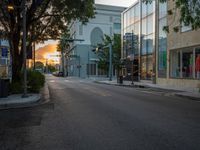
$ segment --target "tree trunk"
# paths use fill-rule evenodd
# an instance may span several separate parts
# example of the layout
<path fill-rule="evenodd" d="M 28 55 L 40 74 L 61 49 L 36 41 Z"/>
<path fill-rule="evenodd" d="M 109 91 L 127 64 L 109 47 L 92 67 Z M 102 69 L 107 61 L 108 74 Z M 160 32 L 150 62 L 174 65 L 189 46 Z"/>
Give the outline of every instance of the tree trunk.
<path fill-rule="evenodd" d="M 16 38 L 18 36 L 15 36 L 17 35 L 13 36 L 12 41 L 11 51 L 12 63 L 12 78 L 13 82 L 17 82 L 21 81 L 21 72 L 23 63 L 22 50 L 20 53 L 19 48 L 19 38 L 20 37 Z"/>

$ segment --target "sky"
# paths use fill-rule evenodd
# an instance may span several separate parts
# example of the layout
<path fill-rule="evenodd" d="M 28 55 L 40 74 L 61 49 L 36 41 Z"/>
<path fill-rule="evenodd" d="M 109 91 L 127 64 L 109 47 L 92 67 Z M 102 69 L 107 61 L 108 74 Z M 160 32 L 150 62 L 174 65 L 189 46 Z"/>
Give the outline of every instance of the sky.
<path fill-rule="evenodd" d="M 128 7 L 132 5 L 135 1 L 138 1 L 136 0 L 95 0 L 95 3 L 108 5 L 112 5 L 119 6 Z M 36 45 L 36 50 L 39 49 L 39 48 L 49 44 L 57 44 L 58 41 L 53 41 L 52 40 L 45 42 L 46 43 Z"/>
<path fill-rule="evenodd" d="M 95 3 L 102 4 L 114 5 L 119 6 L 123 6 L 128 7 L 133 4 L 136 0 L 95 0 Z"/>

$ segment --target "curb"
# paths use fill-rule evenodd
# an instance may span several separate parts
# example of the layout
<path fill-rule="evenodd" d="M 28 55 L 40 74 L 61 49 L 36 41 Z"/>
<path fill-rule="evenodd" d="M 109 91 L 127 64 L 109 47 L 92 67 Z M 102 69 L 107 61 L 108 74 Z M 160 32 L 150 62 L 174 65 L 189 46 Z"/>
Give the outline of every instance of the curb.
<path fill-rule="evenodd" d="M 186 98 L 191 100 L 198 101 L 200 102 L 200 98 L 192 96 L 187 95 L 183 95 L 179 93 L 175 93 L 174 95 L 178 97 Z"/>
<path fill-rule="evenodd" d="M 97 81 L 93 81 L 96 83 L 101 84 L 111 85 L 118 86 L 130 87 L 135 88 L 151 88 L 149 86 L 139 85 L 130 85 L 132 84 L 129 85 L 117 83 L 118 84 L 114 83 L 114 84 L 102 82 Z"/>
<path fill-rule="evenodd" d="M 38 99 L 37 99 L 33 101 L 17 103 L 8 104 L 4 104 L 0 105 L 0 111 L 3 110 L 11 109 L 24 108 L 28 108 L 37 106 L 48 103 L 50 100 L 49 89 L 47 83 L 45 83 L 44 87 L 41 89 Z"/>
<path fill-rule="evenodd" d="M 189 95 L 184 95 L 180 93 L 176 93 L 179 92 L 185 92 L 183 91 L 177 90 L 167 89 L 155 87 L 153 87 L 146 85 L 148 86 L 142 85 L 131 85 L 119 84 L 113 83 L 115 84 L 101 82 L 97 81 L 93 81 L 96 83 L 109 85 L 120 86 L 128 87 L 135 88 L 151 88 L 157 90 L 167 90 L 174 91 L 172 95 L 179 97 L 186 98 L 191 100 L 200 101 L 200 98 L 198 97 L 191 96 Z"/>

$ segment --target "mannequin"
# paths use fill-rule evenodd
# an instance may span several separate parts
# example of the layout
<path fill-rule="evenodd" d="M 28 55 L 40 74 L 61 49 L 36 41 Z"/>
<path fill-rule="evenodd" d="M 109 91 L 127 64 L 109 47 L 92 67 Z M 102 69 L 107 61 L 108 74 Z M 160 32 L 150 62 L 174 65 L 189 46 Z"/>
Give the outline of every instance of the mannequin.
<path fill-rule="evenodd" d="M 195 70 L 196 70 L 197 79 L 200 79 L 200 54 L 198 54 L 196 58 L 195 64 L 196 68 Z"/>

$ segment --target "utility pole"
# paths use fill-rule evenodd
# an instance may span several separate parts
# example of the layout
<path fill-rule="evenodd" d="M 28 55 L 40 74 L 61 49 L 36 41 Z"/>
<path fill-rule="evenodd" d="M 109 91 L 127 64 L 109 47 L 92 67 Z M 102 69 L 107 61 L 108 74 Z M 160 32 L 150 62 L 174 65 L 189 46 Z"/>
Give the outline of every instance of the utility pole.
<path fill-rule="evenodd" d="M 61 48 L 61 54 L 62 68 L 61 67 L 63 74 L 64 78 L 66 76 L 65 69 L 65 61 L 64 63 L 65 60 L 64 55 L 63 48 Z"/>
<path fill-rule="evenodd" d="M 109 80 L 112 81 L 112 43 L 109 43 Z"/>
<path fill-rule="evenodd" d="M 78 72 L 79 70 L 78 74 L 79 72 L 79 79 L 80 77 L 80 71 L 81 67 L 80 60 L 80 54 L 78 57 L 78 65 L 79 63 L 78 68 Z"/>
<path fill-rule="evenodd" d="M 131 62 L 132 62 L 131 66 L 131 70 L 132 74 L 131 72 L 132 76 L 132 84 L 131 82 L 132 86 L 134 84 L 133 80 L 134 76 L 133 72 L 134 72 L 133 68 L 134 64 L 134 49 L 135 51 L 134 47 L 135 48 L 134 38 L 133 40 L 134 33 L 133 35 L 133 31 L 132 29 L 132 34 L 131 38 L 132 42 L 131 47 L 132 45 L 132 56 L 133 58 L 131 58 Z"/>
<path fill-rule="evenodd" d="M 22 98 L 28 97 L 27 92 L 27 75 L 26 60 L 27 56 L 26 47 L 26 3 L 25 5 L 26 1 L 27 0 L 23 0 L 22 8 L 23 10 L 22 15 L 23 13 L 23 66 L 24 80 L 24 84 L 23 82 L 24 86 L 24 89 L 22 97 L 24 97 Z"/>
<path fill-rule="evenodd" d="M 88 50 L 88 68 L 87 66 L 88 74 L 88 79 L 90 76 L 90 52 Z"/>
<path fill-rule="evenodd" d="M 33 66 L 34 70 L 36 69 L 35 66 L 35 41 L 33 44 L 33 53 L 34 57 L 33 55 L 34 59 L 33 62 L 34 60 L 33 64 L 34 68 Z"/>

